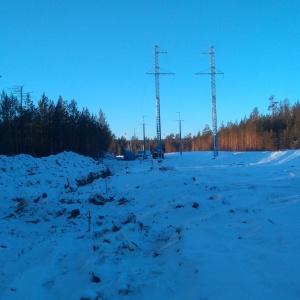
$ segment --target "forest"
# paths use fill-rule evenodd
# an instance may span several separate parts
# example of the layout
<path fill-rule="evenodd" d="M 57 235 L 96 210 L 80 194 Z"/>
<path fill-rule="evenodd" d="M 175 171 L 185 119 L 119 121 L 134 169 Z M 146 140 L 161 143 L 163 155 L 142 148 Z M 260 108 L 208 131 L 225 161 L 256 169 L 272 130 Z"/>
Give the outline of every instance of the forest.
<path fill-rule="evenodd" d="M 66 101 L 60 96 L 55 104 L 43 93 L 35 106 L 29 93 L 21 100 L 12 94 L 8 95 L 3 90 L 0 101 L 0 154 L 5 155 L 29 154 L 36 157 L 41 157 L 65 151 L 71 151 L 94 158 L 98 158 L 108 151 L 115 155 L 123 155 L 125 150 L 137 151 L 143 149 L 143 141 L 133 137 L 128 141 L 124 137 L 116 138 L 112 132 L 104 114 L 100 108 L 98 115 L 91 114 L 87 107 L 79 111 L 76 100 Z M 258 108 L 254 108 L 249 117 L 245 117 L 239 121 L 224 123 L 218 128 L 218 147 L 220 151 L 270 151 L 300 148 L 300 105 L 299 100 L 292 106 L 287 98 L 276 103 L 271 96 L 268 114 L 260 114 Z M 182 151 L 207 151 L 212 150 L 212 131 L 207 124 L 203 130 L 195 135 L 189 134 L 182 138 Z M 172 133 L 163 138 L 163 146 L 166 153 L 180 152 L 180 135 Z M 156 139 L 146 138 L 146 149 L 152 150 L 156 145 Z"/>
<path fill-rule="evenodd" d="M 71 100 L 69 103 L 60 96 L 56 103 L 51 100 L 43 93 L 37 104 L 37 108 L 34 104 L 28 92 L 24 98 L 20 100 L 12 94 L 8 95 L 3 91 L 1 95 L 0 106 L 0 154 L 7 155 L 28 154 L 37 157 L 47 156 L 65 151 L 72 151 L 87 156 L 97 158 L 109 148 L 113 136 L 104 113 L 100 110 L 98 116 L 91 114 L 87 108 L 85 108 L 79 111 L 76 100 Z"/>
<path fill-rule="evenodd" d="M 254 108 L 249 117 L 244 117 L 241 121 L 229 122 L 225 125 L 223 122 L 218 129 L 218 148 L 222 151 L 272 151 L 290 149 L 300 149 L 300 105 L 299 100 L 292 106 L 287 98 L 278 102 L 274 102 L 274 96 L 270 97 L 269 114 L 260 114 L 258 108 Z M 206 125 L 201 133 L 200 130 L 196 135 L 188 134 L 182 138 L 182 151 L 208 151 L 213 149 L 212 138 L 212 131 L 209 125 Z M 110 151 L 117 154 L 122 154 L 122 150 L 126 148 L 134 152 L 143 148 L 143 141 L 137 140 L 133 136 L 129 142 L 123 137 L 113 140 L 110 147 Z M 180 152 L 180 139 L 179 134 L 171 133 L 164 138 L 163 143 L 166 152 Z M 152 149 L 156 144 L 156 140 L 147 140 L 146 145 L 147 149 Z"/>

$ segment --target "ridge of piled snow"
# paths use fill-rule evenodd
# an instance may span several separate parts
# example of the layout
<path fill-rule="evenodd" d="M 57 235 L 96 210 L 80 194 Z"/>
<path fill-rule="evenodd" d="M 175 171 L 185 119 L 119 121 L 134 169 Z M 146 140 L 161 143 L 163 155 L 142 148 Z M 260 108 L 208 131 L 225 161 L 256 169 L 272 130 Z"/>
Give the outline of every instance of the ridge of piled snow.
<path fill-rule="evenodd" d="M 0 299 L 182 299 L 299 299 L 300 242 L 299 219 L 300 207 L 299 168 L 300 158 L 299 151 L 278 152 L 220 152 L 216 159 L 212 159 L 212 152 L 171 153 L 160 163 L 151 159 L 127 162 L 107 159 L 102 163 L 70 152 L 39 159 L 24 155 L 12 157 L 0 156 Z"/>

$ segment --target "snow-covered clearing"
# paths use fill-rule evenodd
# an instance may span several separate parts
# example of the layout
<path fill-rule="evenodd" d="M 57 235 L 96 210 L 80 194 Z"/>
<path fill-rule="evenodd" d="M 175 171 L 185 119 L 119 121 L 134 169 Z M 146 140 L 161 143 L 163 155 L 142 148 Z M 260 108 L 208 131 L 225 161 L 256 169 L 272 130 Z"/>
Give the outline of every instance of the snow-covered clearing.
<path fill-rule="evenodd" d="M 203 299 L 300 299 L 300 150 L 275 152 L 220 152 L 218 158 L 212 159 L 212 152 L 201 152 L 167 154 L 161 164 L 151 159 L 126 162 L 106 159 L 102 163 L 70 152 L 39 159 L 24 155 L 12 157 L 0 156 L 0 299 L 54 299 Z M 91 218 L 89 231 L 89 212 Z"/>

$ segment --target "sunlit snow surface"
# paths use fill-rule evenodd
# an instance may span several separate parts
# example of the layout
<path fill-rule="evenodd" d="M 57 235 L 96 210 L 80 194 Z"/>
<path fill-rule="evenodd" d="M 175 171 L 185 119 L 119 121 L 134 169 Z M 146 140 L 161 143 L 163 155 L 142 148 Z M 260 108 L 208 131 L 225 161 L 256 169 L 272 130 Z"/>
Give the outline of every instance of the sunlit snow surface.
<path fill-rule="evenodd" d="M 0 299 L 28 299 L 32 300 L 49 299 L 190 299 L 300 299 L 300 151 L 282 151 L 278 152 L 220 152 L 218 157 L 214 160 L 212 152 L 202 152 L 166 154 L 162 164 L 152 159 L 127 162 L 105 159 L 103 164 L 86 157 L 70 152 L 39 159 L 24 155 L 12 157 L 0 156 Z M 106 170 L 107 165 L 113 176 L 97 179 L 85 185 L 78 185 L 79 181 Z M 92 204 L 89 199 L 101 196 L 106 200 L 101 205 Z M 79 210 L 79 215 L 72 217 L 71 211 Z M 88 222 L 89 210 L 91 218 L 90 231 Z"/>

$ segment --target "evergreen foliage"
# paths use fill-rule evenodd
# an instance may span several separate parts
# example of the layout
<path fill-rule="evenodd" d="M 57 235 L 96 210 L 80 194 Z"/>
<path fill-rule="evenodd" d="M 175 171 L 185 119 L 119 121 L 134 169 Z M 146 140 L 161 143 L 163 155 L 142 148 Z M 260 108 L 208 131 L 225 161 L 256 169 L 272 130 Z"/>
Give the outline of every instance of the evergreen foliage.
<path fill-rule="evenodd" d="M 36 106 L 28 93 L 22 106 L 19 100 L 13 94 L 8 95 L 3 90 L 0 101 L 0 154 L 9 155 L 16 155 L 22 153 L 28 154 L 38 157 L 46 156 L 64 151 L 72 151 L 80 154 L 97 158 L 108 150 L 115 155 L 123 155 L 125 150 L 136 152 L 143 149 L 143 142 L 133 137 L 128 141 L 123 137 L 117 138 L 112 134 L 104 113 L 100 110 L 98 116 L 91 114 L 86 107 L 79 112 L 75 99 L 68 102 L 60 96 L 55 104 L 43 93 Z M 273 151 L 287 149 L 300 149 L 300 104 L 298 100 L 294 105 L 290 105 L 289 100 L 285 99 L 276 103 L 272 95 L 269 107 L 270 113 L 264 115 L 259 113 L 258 108 L 254 108 L 249 117 L 235 122 L 222 123 L 218 131 L 218 145 L 220 151 Z M 212 131 L 208 124 L 202 131 L 193 136 L 189 134 L 182 138 L 182 151 L 207 151 L 213 149 L 212 140 Z M 163 145 L 166 152 L 180 152 L 179 134 L 170 133 L 163 141 Z M 156 139 L 146 140 L 146 148 L 152 150 L 156 145 Z"/>
<path fill-rule="evenodd" d="M 219 150 L 228 151 L 272 151 L 288 149 L 300 149 L 300 104 L 298 100 L 292 107 L 287 99 L 285 99 L 273 107 L 271 113 L 264 115 L 259 113 L 258 108 L 254 108 L 248 119 L 246 117 L 239 122 L 228 122 L 226 126 L 222 123 L 218 131 L 218 142 Z M 210 150 L 213 148 L 212 143 L 211 131 L 206 127 L 202 134 L 199 133 L 193 137 L 193 151 L 202 150 Z"/>
<path fill-rule="evenodd" d="M 271 97 L 272 102 L 269 107 L 270 113 L 264 115 L 259 113 L 258 108 L 254 108 L 249 117 L 243 119 L 239 122 L 228 122 L 226 126 L 222 123 L 218 130 L 218 147 L 220 151 L 272 151 L 288 149 L 300 149 L 300 104 L 298 100 L 295 104 L 291 106 L 288 99 L 278 102 L 273 102 L 274 96 Z M 193 136 L 189 134 L 182 138 L 182 147 L 183 151 L 206 151 L 213 150 L 212 137 L 212 131 L 207 123 L 202 131 Z M 135 152 L 142 149 L 144 143 L 140 140 L 127 142 L 123 136 L 121 139 L 114 139 L 110 149 L 116 154 L 122 154 L 122 149 L 129 149 Z M 180 152 L 180 141 L 179 134 L 172 134 L 166 136 L 163 142 L 166 152 Z M 156 140 L 147 141 L 147 149 L 152 150 L 156 144 Z"/>
<path fill-rule="evenodd" d="M 60 96 L 56 104 L 43 93 L 36 107 L 28 93 L 26 96 L 25 102 L 22 108 L 18 99 L 12 95 L 8 95 L 3 91 L 1 95 L 0 104 L 0 154 L 7 155 L 16 155 L 22 153 L 29 154 L 38 157 L 46 156 L 64 151 L 72 151 L 84 155 L 96 158 L 100 155 L 107 151 L 112 139 L 112 134 L 103 112 L 100 110 L 98 119 L 93 113 L 92 115 L 86 107 L 80 112 L 77 107 L 77 103 L 74 99 L 69 103 Z"/>

